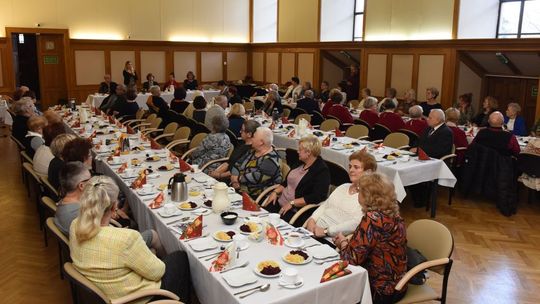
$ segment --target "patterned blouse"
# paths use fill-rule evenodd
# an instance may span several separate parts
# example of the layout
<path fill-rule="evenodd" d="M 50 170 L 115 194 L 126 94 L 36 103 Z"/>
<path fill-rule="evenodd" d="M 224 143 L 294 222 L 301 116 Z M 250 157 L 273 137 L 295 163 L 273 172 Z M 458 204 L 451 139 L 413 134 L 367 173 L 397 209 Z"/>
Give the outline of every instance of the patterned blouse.
<path fill-rule="evenodd" d="M 200 145 L 192 154 L 192 164 L 201 166 L 212 160 L 218 159 L 226 157 L 231 145 L 229 137 L 224 133 L 211 133 L 204 138 Z M 214 170 L 221 164 L 217 163 L 209 166 L 206 170 L 209 171 Z"/>
<path fill-rule="evenodd" d="M 252 197 L 256 197 L 265 189 L 271 186 L 282 182 L 282 178 L 280 168 L 280 158 L 276 151 L 272 150 L 271 152 L 257 158 L 253 151 L 240 161 L 236 163 L 234 167 L 231 170 L 232 175 L 239 176 L 239 182 L 241 186 L 241 191 L 245 191 Z"/>
<path fill-rule="evenodd" d="M 399 215 L 393 218 L 385 215 L 378 211 L 368 211 L 361 221 L 347 247 L 341 251 L 341 258 L 348 261 L 352 264 L 361 266 L 367 269 L 369 277 L 372 293 L 377 293 L 381 295 L 393 295 L 395 286 L 407 271 L 406 229 L 402 218 Z"/>

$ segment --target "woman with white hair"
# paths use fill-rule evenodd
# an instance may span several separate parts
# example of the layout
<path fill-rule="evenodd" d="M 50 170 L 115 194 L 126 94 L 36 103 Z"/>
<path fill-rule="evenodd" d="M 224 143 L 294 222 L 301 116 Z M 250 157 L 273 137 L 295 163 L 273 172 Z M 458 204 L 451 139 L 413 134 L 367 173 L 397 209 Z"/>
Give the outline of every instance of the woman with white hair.
<path fill-rule="evenodd" d="M 282 177 L 280 169 L 280 157 L 272 146 L 273 142 L 273 133 L 268 127 L 258 127 L 254 135 L 252 141 L 252 147 L 253 151 L 241 160 L 235 164 L 231 170 L 231 185 L 236 189 L 246 192 L 252 197 L 256 197 L 265 189 L 269 187 L 282 182 Z"/>
<path fill-rule="evenodd" d="M 365 108 L 360 114 L 359 118 L 369 124 L 370 127 L 373 128 L 375 124 L 379 121 L 379 114 L 377 108 L 378 103 L 377 99 L 371 97 L 367 97 L 364 103 L 364 108 Z"/>
<path fill-rule="evenodd" d="M 519 115 L 521 108 L 519 104 L 513 102 L 508 104 L 504 120 L 507 130 L 511 131 L 514 135 L 519 136 L 525 136 L 528 134 L 524 118 Z"/>
<path fill-rule="evenodd" d="M 423 108 L 417 105 L 415 105 L 410 108 L 409 109 L 409 114 L 410 120 L 408 120 L 405 124 L 404 130 L 405 129 L 413 132 L 418 136 L 419 136 L 423 134 L 425 129 L 428 127 L 427 121 L 423 118 Z"/>
<path fill-rule="evenodd" d="M 211 129 L 212 133 L 206 136 L 197 148 L 192 154 L 192 163 L 201 166 L 212 160 L 218 159 L 226 157 L 228 152 L 231 147 L 231 143 L 227 134 L 225 133 L 229 126 L 229 120 L 223 115 L 217 115 L 212 118 L 211 123 Z M 209 166 L 206 170 L 211 171 L 215 170 L 220 165 L 217 163 Z"/>
<path fill-rule="evenodd" d="M 175 252 L 166 257 L 162 261 L 154 255 L 146 245 L 139 232 L 131 229 L 118 228 L 110 226 L 110 221 L 117 208 L 117 198 L 120 191 L 113 179 L 107 176 L 96 176 L 87 181 L 81 196 L 79 214 L 70 226 L 69 243 L 71 257 L 75 268 L 111 299 L 116 299 L 140 290 L 155 289 L 160 288 L 168 290 L 178 295 L 183 302 L 190 302 L 190 278 L 188 262 L 185 252 Z"/>
<path fill-rule="evenodd" d="M 12 134 L 19 142 L 23 143 L 25 137 L 28 132 L 28 128 L 27 124 L 30 117 L 34 115 L 34 104 L 30 98 L 22 98 L 12 104 L 11 110 L 16 114 L 13 119 L 12 130 Z"/>
<path fill-rule="evenodd" d="M 162 117 L 169 108 L 169 106 L 161 96 L 161 91 L 159 86 L 156 85 L 151 87 L 150 88 L 151 97 L 150 95 L 146 103 L 151 113 L 155 113 Z"/>

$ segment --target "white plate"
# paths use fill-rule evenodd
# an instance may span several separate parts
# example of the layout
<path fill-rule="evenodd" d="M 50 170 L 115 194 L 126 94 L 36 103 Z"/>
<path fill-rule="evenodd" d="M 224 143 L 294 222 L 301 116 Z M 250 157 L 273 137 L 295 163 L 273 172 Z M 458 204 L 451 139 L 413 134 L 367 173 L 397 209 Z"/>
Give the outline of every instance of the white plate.
<path fill-rule="evenodd" d="M 298 245 L 293 245 L 289 243 L 288 239 L 285 239 L 284 243 L 287 247 L 294 248 L 299 248 L 304 246 L 305 244 L 305 242 L 302 238 Z"/>
<path fill-rule="evenodd" d="M 160 208 L 157 212 L 161 217 L 166 218 L 177 216 L 183 215 L 182 214 L 182 212 L 180 210 L 176 209 L 175 210 L 173 213 L 169 214 L 167 214 L 164 210 L 164 208 Z"/>
<path fill-rule="evenodd" d="M 218 231 L 217 231 L 212 234 L 212 236 L 215 240 L 219 242 L 223 242 L 227 243 L 232 242 L 232 236 L 230 240 L 222 240 L 217 238 L 216 235 L 217 233 L 221 231 L 225 232 L 231 231 L 233 230 L 222 230 Z"/>
<path fill-rule="evenodd" d="M 188 242 L 189 246 L 195 251 L 203 251 L 217 248 L 218 244 L 214 241 L 206 237 L 198 239 Z"/>
<path fill-rule="evenodd" d="M 182 204 L 178 204 L 178 208 L 183 211 L 192 211 L 200 207 L 199 206 L 198 204 L 194 202 L 196 205 L 196 207 L 192 208 L 184 208 L 180 207 L 181 205 Z"/>
<path fill-rule="evenodd" d="M 123 179 L 129 179 L 136 178 L 138 175 L 138 173 L 134 173 L 133 175 L 128 175 L 125 173 L 120 173 L 119 176 Z"/>
<path fill-rule="evenodd" d="M 280 265 L 280 272 L 276 274 L 272 275 L 266 275 L 259 272 L 257 267 L 253 268 L 253 271 L 255 274 L 264 278 L 275 278 L 280 276 L 282 269 Z"/>
<path fill-rule="evenodd" d="M 246 267 L 238 268 L 227 272 L 222 274 L 224 280 L 230 287 L 236 288 L 247 285 L 252 284 L 258 281 L 257 277 Z"/>
<path fill-rule="evenodd" d="M 150 173 L 152 174 L 148 174 L 147 177 L 147 178 L 151 179 L 155 179 L 160 177 L 160 174 L 158 173 Z"/>
<path fill-rule="evenodd" d="M 283 261 L 289 264 L 294 265 L 303 265 L 307 264 L 312 261 L 313 257 L 310 254 L 306 252 L 306 254 L 308 254 L 308 258 L 301 263 L 294 263 L 287 260 L 284 258 L 291 252 L 286 252 L 282 257 Z"/>
<path fill-rule="evenodd" d="M 257 225 L 259 228 L 258 230 L 250 232 L 245 232 L 241 230 L 240 231 L 240 226 L 238 226 L 238 230 L 241 234 L 248 235 L 252 234 L 253 233 L 257 233 L 262 231 L 262 229 L 263 229 L 261 224 L 257 224 Z M 246 223 L 241 224 L 243 225 Z"/>
<path fill-rule="evenodd" d="M 117 163 L 113 163 L 109 161 L 107 161 L 107 164 L 110 166 L 118 166 L 122 165 L 122 162 Z"/>
<path fill-rule="evenodd" d="M 304 285 L 304 281 L 303 278 L 299 277 L 297 282 L 294 284 L 287 283 L 285 282 L 280 278 L 278 282 L 278 285 L 283 288 L 292 289 L 296 289 L 301 287 Z M 299 285 L 298 285 L 295 284 L 300 283 Z"/>
<path fill-rule="evenodd" d="M 148 192 L 141 190 L 136 190 L 137 194 L 141 196 L 146 196 L 157 195 L 158 193 L 158 191 L 156 190 L 150 191 L 152 192 Z"/>
<path fill-rule="evenodd" d="M 201 209 L 193 211 L 193 214 L 196 215 L 208 215 L 212 213 L 213 212 L 209 209 L 208 209 L 204 208 L 206 209 Z"/>
<path fill-rule="evenodd" d="M 307 248 L 308 254 L 312 255 L 315 259 L 324 259 L 332 257 L 337 257 L 340 255 L 334 249 L 329 246 L 330 245 L 323 244 L 323 245 Z"/>

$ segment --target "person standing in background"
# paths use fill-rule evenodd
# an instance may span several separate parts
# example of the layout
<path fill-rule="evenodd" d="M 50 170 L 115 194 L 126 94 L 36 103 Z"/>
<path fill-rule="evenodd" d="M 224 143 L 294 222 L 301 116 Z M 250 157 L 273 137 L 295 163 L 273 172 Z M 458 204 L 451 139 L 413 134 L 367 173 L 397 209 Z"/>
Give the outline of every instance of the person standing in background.
<path fill-rule="evenodd" d="M 125 66 L 123 71 L 124 83 L 128 88 L 135 86 L 138 79 L 137 73 L 136 73 L 134 65 L 130 61 L 126 61 Z"/>

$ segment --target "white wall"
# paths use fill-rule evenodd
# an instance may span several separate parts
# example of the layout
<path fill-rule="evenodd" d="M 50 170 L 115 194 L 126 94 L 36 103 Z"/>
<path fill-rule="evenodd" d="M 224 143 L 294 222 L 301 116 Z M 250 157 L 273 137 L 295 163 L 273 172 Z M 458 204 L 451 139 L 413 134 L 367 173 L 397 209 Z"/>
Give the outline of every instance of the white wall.
<path fill-rule="evenodd" d="M 128 39 L 135 40 L 222 42 L 249 42 L 249 0 L 116 0 L 112 1 L 100 0 L 89 1 L 85 0 L 0 0 L 0 29 L 6 27 L 34 27 L 39 22 L 43 28 L 69 28 L 71 38 L 80 39 L 108 39 L 117 40 Z M 0 30 L 0 36 L 5 36 L 5 32 Z"/>
<path fill-rule="evenodd" d="M 499 4 L 499 0 L 461 0 L 460 4 L 458 30 L 458 39 L 487 38 L 496 38 L 496 32 Z"/>
<path fill-rule="evenodd" d="M 253 0 L 253 42 L 277 42 L 277 4 L 278 0 Z"/>
<path fill-rule="evenodd" d="M 328 81 L 331 88 L 335 88 L 340 81 L 343 80 L 343 71 L 341 68 L 330 61 L 323 57 L 322 64 L 322 77 L 321 82 L 324 81 Z M 318 88 L 319 84 L 313 84 L 314 88 Z"/>
<path fill-rule="evenodd" d="M 354 0 L 321 0 L 321 17 L 320 40 L 323 41 L 352 41 L 354 12 Z"/>
<path fill-rule="evenodd" d="M 462 62 L 460 62 L 457 89 L 457 93 L 456 97 L 466 93 L 472 93 L 472 104 L 475 111 L 479 109 L 482 80 L 481 77 L 476 74 Z M 452 102 L 455 103 L 457 100 Z"/>

